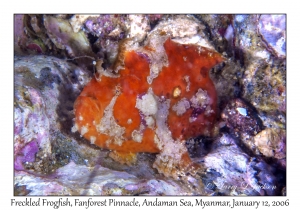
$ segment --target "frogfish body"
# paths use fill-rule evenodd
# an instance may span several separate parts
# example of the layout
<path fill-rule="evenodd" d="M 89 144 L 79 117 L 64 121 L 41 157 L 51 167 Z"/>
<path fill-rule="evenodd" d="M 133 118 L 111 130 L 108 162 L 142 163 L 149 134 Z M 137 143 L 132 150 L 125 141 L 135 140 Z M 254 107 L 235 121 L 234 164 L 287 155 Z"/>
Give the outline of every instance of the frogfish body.
<path fill-rule="evenodd" d="M 209 70 L 224 59 L 220 54 L 212 50 L 194 45 L 183 45 L 168 39 L 163 43 L 167 62 L 153 74 L 150 69 L 159 59 L 153 60 L 157 50 L 147 46 L 138 51 L 132 50 L 125 50 L 122 55 L 124 60 L 123 67 L 117 74 L 105 73 L 98 75 L 89 82 L 76 100 L 74 105 L 75 115 L 75 124 L 72 131 L 78 131 L 83 137 L 99 147 L 111 150 L 111 157 L 123 163 L 128 163 L 136 161 L 135 154 L 141 152 L 158 153 L 154 166 L 161 173 L 167 176 L 174 175 L 174 171 L 179 170 L 183 171 L 192 164 L 184 144 L 187 139 L 201 135 L 210 136 L 213 128 L 217 112 L 217 94 L 213 83 L 209 76 Z"/>

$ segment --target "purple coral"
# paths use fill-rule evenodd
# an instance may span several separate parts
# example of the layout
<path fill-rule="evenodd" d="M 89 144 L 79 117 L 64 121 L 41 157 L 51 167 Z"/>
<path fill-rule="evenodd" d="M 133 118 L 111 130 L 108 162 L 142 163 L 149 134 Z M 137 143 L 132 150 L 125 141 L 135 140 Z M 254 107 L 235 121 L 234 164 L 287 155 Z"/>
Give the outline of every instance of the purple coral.
<path fill-rule="evenodd" d="M 264 42 L 279 56 L 285 56 L 286 52 L 286 15 L 261 15 L 259 18 L 258 29 L 261 35 Z"/>
<path fill-rule="evenodd" d="M 38 151 L 39 150 L 38 145 L 36 141 L 32 141 L 26 145 L 23 149 L 22 151 L 24 156 L 23 157 L 23 161 L 28 162 L 33 162 L 35 160 L 35 156 Z"/>
<path fill-rule="evenodd" d="M 14 162 L 14 166 L 15 170 L 24 170 L 23 164 L 27 162 L 34 162 L 35 160 L 36 153 L 39 151 L 38 143 L 35 141 L 31 141 L 23 147 L 19 154 L 17 154 L 17 155 Z"/>
<path fill-rule="evenodd" d="M 94 36 L 102 38 L 109 37 L 112 31 L 113 32 L 115 29 L 119 28 L 123 28 L 122 27 L 126 19 L 124 15 L 100 15 L 99 17 L 95 18 L 89 18 L 85 23 L 86 31 L 89 33 L 93 34 Z M 124 34 L 122 30 L 120 30 L 119 36 L 115 37 L 116 38 L 122 39 Z"/>

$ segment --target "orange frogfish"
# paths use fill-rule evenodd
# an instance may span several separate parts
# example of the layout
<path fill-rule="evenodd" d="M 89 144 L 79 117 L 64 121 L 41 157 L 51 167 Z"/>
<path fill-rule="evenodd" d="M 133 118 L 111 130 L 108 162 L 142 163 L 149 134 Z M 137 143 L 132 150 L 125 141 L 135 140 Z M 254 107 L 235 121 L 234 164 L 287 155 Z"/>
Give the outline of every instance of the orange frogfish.
<path fill-rule="evenodd" d="M 146 46 L 138 50 L 126 50 L 122 53 L 123 67 L 116 73 L 104 70 L 89 82 L 75 102 L 74 108 L 75 112 L 75 124 L 72 130 L 77 131 L 86 139 L 97 146 L 111 150 L 111 157 L 123 163 L 133 163 L 136 159 L 136 154 L 141 152 L 158 153 L 157 157 L 153 165 L 158 171 L 166 176 L 176 177 L 193 165 L 185 146 L 185 140 L 202 135 L 211 136 L 217 112 L 217 94 L 213 83 L 209 76 L 209 69 L 224 60 L 219 53 L 204 47 L 190 44 L 180 44 L 168 38 L 163 43 L 162 53 L 150 46 Z M 162 54 L 166 58 L 159 58 Z M 161 66 L 159 62 L 165 62 Z"/>

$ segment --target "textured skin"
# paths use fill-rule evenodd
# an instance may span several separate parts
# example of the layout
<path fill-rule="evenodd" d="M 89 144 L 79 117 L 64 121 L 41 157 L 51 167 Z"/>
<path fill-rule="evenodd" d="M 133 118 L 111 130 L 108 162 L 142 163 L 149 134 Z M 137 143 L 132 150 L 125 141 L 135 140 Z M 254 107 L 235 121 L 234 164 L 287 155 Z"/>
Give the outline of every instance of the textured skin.
<path fill-rule="evenodd" d="M 168 40 L 164 44 L 169 61 L 169 67 L 164 67 L 158 78 L 154 79 L 152 86 L 155 94 L 159 96 L 163 95 L 171 99 L 171 107 L 183 97 L 190 99 L 195 94 L 199 88 L 206 90 L 209 96 L 213 100 L 212 107 L 211 107 L 214 113 L 209 116 L 204 116 L 204 113 L 200 114 L 194 122 L 190 123 L 189 119 L 194 109 L 190 109 L 180 117 L 174 111 L 170 110 L 170 114 L 168 120 L 168 124 L 173 135 L 173 138 L 178 139 L 185 139 L 203 134 L 205 129 L 211 130 L 215 119 L 217 100 L 217 94 L 213 83 L 209 77 L 209 70 L 215 65 L 222 61 L 221 56 L 217 53 L 202 48 L 200 55 L 198 52 L 198 48 L 193 45 L 181 45 Z M 181 93 L 180 97 L 175 98 L 171 96 L 175 87 L 180 87 Z M 186 91 L 187 84 L 182 77 L 189 76 L 190 86 L 188 91 Z"/>
<path fill-rule="evenodd" d="M 154 94 L 160 98 L 170 99 L 170 106 L 167 124 L 174 140 L 179 140 L 183 141 L 191 137 L 202 135 L 210 135 L 215 120 L 216 112 L 217 94 L 213 83 L 209 77 L 209 70 L 215 65 L 219 63 L 224 59 L 217 53 L 204 48 L 199 51 L 199 47 L 192 45 L 182 45 L 174 42 L 169 39 L 163 44 L 169 61 L 169 65 L 163 68 L 158 77 L 153 80 L 152 84 L 147 84 L 147 77 L 150 73 L 149 66 L 149 59 L 146 57 L 133 51 L 126 51 L 124 55 L 124 64 L 125 68 L 119 72 L 119 77 L 113 78 L 102 76 L 100 82 L 93 78 L 90 83 L 86 86 L 75 102 L 75 122 L 79 130 L 84 126 L 88 125 L 88 132 L 83 135 L 88 141 L 92 136 L 96 137 L 95 144 L 100 147 L 110 149 L 120 153 L 120 157 L 124 157 L 124 154 L 129 154 L 141 152 L 157 153 L 161 152 L 156 144 L 154 140 L 155 132 L 155 128 L 146 127 L 143 131 L 143 137 L 141 143 L 133 141 L 131 135 L 133 131 L 139 129 L 140 125 L 143 120 L 139 111 L 136 107 L 136 101 L 138 97 L 146 93 L 151 86 Z M 104 110 L 108 105 L 117 92 L 119 93 L 113 109 L 114 118 L 119 125 L 125 128 L 124 140 L 121 146 L 113 143 L 107 143 L 109 136 L 97 132 L 94 121 L 98 124 L 103 116 Z M 179 116 L 172 110 L 172 106 L 183 98 L 191 99 L 197 92 L 199 88 L 206 91 L 211 101 L 211 108 L 213 111 L 209 116 L 202 113 L 194 114 L 195 110 L 190 107 L 183 115 Z M 180 88 L 181 92 L 177 98 L 173 96 L 175 87 Z M 182 156 L 185 162 L 191 162 L 187 154 Z M 186 88 L 188 84 L 184 77 L 189 76 L 189 90 Z M 192 115 L 195 117 L 193 123 L 189 120 Z M 128 119 L 131 119 L 131 123 L 128 123 Z M 148 50 L 149 46 L 143 49 Z"/>

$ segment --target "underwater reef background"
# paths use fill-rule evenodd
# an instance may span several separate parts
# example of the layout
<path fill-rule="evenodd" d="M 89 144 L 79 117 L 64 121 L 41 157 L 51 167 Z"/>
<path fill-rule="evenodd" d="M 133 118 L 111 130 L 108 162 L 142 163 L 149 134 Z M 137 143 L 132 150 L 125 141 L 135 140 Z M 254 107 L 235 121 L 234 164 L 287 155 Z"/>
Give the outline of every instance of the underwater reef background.
<path fill-rule="evenodd" d="M 142 15 L 28 15 L 19 14 L 14 17 L 14 195 L 224 195 L 286 195 L 286 15 L 245 15 L 164 15 L 160 14 Z M 96 111 L 102 109 L 99 119 Z M 111 112 L 115 113 L 115 117 L 109 117 Z M 99 136 L 106 134 L 109 138 Z"/>

